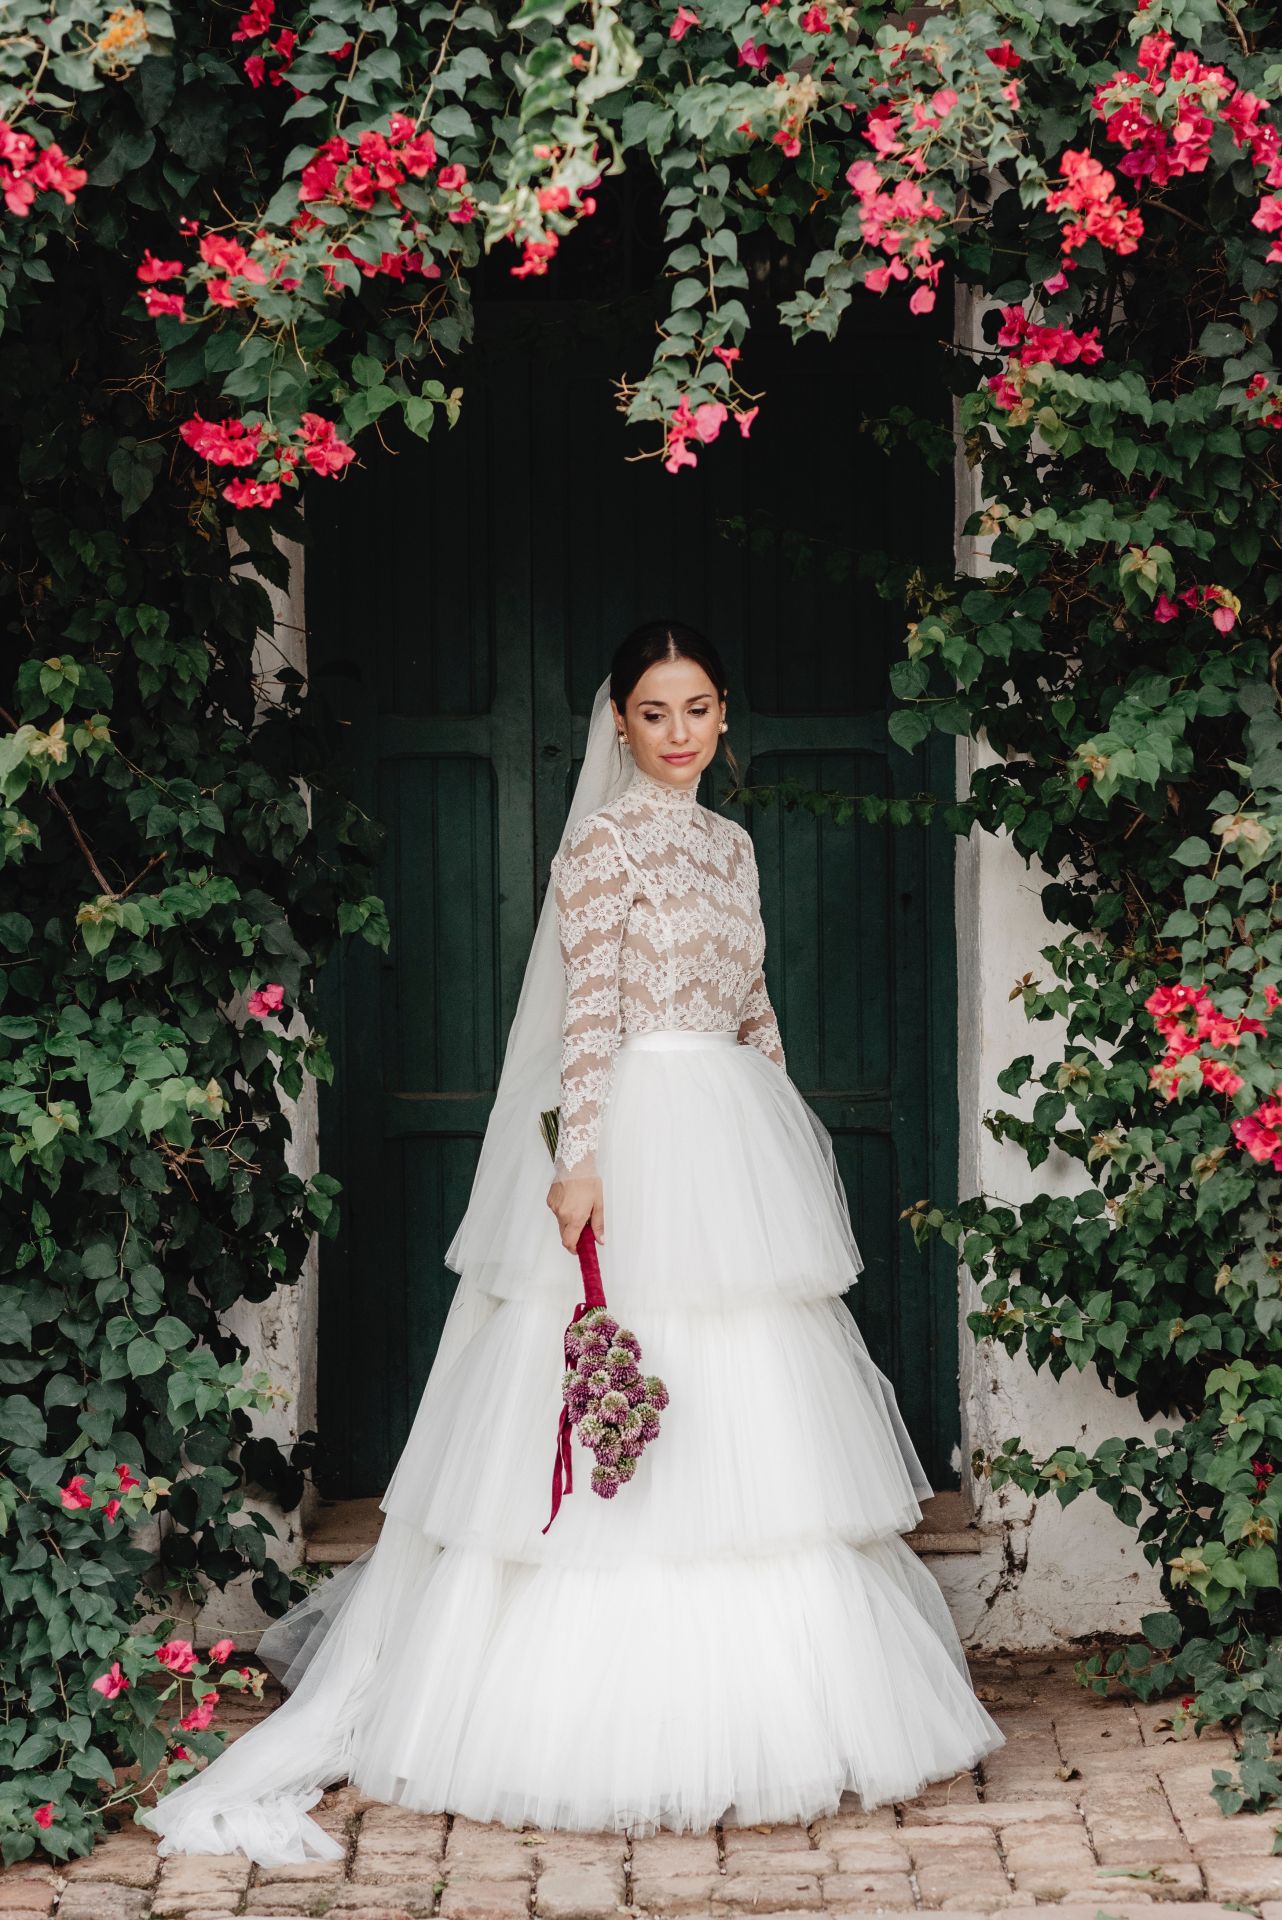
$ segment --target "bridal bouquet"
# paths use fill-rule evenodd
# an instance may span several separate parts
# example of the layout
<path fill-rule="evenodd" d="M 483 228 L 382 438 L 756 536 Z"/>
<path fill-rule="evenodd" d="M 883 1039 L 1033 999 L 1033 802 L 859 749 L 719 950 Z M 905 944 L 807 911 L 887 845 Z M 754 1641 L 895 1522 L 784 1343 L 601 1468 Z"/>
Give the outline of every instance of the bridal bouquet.
<path fill-rule="evenodd" d="M 659 1413 L 668 1405 L 668 1392 L 661 1378 L 641 1371 L 642 1349 L 636 1335 L 608 1314 L 591 1221 L 582 1230 L 577 1247 L 585 1293 L 565 1330 L 562 1395 L 553 1478 L 551 1515 L 542 1530 L 545 1534 L 559 1510 L 562 1494 L 573 1491 L 571 1437 L 574 1428 L 595 1457 L 590 1486 L 602 1498 L 612 1498 L 633 1475 L 645 1447 L 660 1431 Z M 541 1113 L 540 1121 L 551 1155 L 556 1156 L 559 1110 Z"/>

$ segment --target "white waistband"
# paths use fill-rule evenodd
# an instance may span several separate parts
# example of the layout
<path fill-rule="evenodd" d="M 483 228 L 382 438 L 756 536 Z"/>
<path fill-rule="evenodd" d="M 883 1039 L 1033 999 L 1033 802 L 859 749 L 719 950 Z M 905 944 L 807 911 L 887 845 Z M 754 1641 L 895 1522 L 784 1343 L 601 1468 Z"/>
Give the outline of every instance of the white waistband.
<path fill-rule="evenodd" d="M 625 1033 L 620 1040 L 620 1048 L 660 1050 L 738 1044 L 737 1030 L 702 1031 L 668 1028 L 656 1028 L 651 1030 Z"/>

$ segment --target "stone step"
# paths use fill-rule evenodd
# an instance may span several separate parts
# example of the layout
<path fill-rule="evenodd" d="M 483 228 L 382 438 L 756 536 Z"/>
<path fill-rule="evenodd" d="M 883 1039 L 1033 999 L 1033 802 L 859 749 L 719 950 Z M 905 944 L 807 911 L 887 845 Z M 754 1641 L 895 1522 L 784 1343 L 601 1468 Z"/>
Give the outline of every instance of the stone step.
<path fill-rule="evenodd" d="M 320 1502 L 305 1538 L 302 1558 L 307 1565 L 341 1566 L 349 1564 L 375 1543 L 384 1517 L 377 1497 Z M 961 1492 L 943 1492 L 923 1502 L 923 1521 L 906 1539 L 915 1552 L 927 1558 L 942 1555 L 979 1555 L 995 1536 L 976 1524 Z"/>

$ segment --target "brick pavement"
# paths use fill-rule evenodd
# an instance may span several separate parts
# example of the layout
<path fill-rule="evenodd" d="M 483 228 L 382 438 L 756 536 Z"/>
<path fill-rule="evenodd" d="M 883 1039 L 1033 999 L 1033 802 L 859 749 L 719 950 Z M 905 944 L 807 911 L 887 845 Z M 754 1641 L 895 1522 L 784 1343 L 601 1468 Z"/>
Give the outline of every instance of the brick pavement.
<path fill-rule="evenodd" d="M 1100 1701 L 1077 1689 L 1067 1660 L 1025 1657 L 975 1662 L 974 1681 L 1006 1732 L 1008 1745 L 977 1773 L 936 1785 L 918 1802 L 865 1814 L 853 1806 L 805 1827 L 756 1827 L 644 1837 L 523 1832 L 381 1806 L 346 1788 L 327 1795 L 316 1816 L 348 1845 L 345 1860 L 276 1870 L 254 1869 L 240 1858 L 157 1858 L 150 1836 L 133 1829 L 104 1840 L 90 1859 L 56 1870 L 25 1864 L 0 1873 L 0 1920 L 275 1920 L 276 1916 L 326 1916 L 344 1920 L 597 1920 L 617 1914 L 768 1920 L 785 1914 L 858 1915 L 919 1909 L 1020 1920 L 1052 1905 L 1075 1908 L 1078 1920 L 1151 1920 L 1154 1903 L 1181 1902 L 1181 1920 L 1246 1913 L 1282 1920 L 1282 1859 L 1271 1854 L 1276 1821 L 1264 1816 L 1221 1817 L 1209 1795 L 1211 1769 L 1228 1759 L 1227 1740 L 1173 1736 L 1165 1708 Z"/>

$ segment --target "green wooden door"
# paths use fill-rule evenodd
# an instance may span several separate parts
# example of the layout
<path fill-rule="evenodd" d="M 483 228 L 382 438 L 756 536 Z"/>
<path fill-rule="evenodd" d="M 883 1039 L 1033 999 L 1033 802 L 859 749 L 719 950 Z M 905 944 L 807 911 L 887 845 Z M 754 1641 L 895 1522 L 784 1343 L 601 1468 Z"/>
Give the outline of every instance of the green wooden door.
<path fill-rule="evenodd" d="M 462 1214 L 547 871 L 577 767 L 592 696 L 618 640 L 642 618 L 675 617 L 705 630 L 722 651 L 731 680 L 729 737 L 751 784 L 796 777 L 809 786 L 889 795 L 951 789 L 951 753 L 908 756 L 887 741 L 888 664 L 899 648 L 903 614 L 855 576 L 859 553 L 875 549 L 949 566 L 952 500 L 947 476 L 928 484 L 914 458 L 888 457 L 859 426 L 903 392 L 948 404 L 920 334 L 873 304 L 839 347 L 756 345 L 751 378 L 769 392 L 751 439 L 709 450 L 696 473 L 667 476 L 657 461 L 627 462 L 638 445 L 615 411 L 608 377 L 641 349 L 581 330 L 577 312 L 492 311 L 464 373 L 463 421 L 425 447 L 416 442 L 313 497 L 307 587 L 314 689 L 345 719 L 357 794 L 388 830 L 382 880 L 394 934 L 389 956 L 359 946 L 329 970 L 326 991 L 338 1081 L 322 1100 L 322 1160 L 345 1184 L 341 1237 L 321 1244 L 321 1483 L 335 1496 L 380 1492 L 405 1439 L 455 1280 L 440 1258 Z M 958 1424 L 955 1273 L 947 1259 L 917 1254 L 898 1213 L 921 1196 L 955 1190 L 956 1136 L 951 840 L 934 830 L 839 826 L 803 810 L 746 809 L 757 846 L 768 940 L 767 969 L 794 1080 L 833 1134 L 866 1267 L 851 1301 L 938 1487 L 950 1484 Z M 728 784 L 720 772 L 700 790 L 712 805 Z"/>

